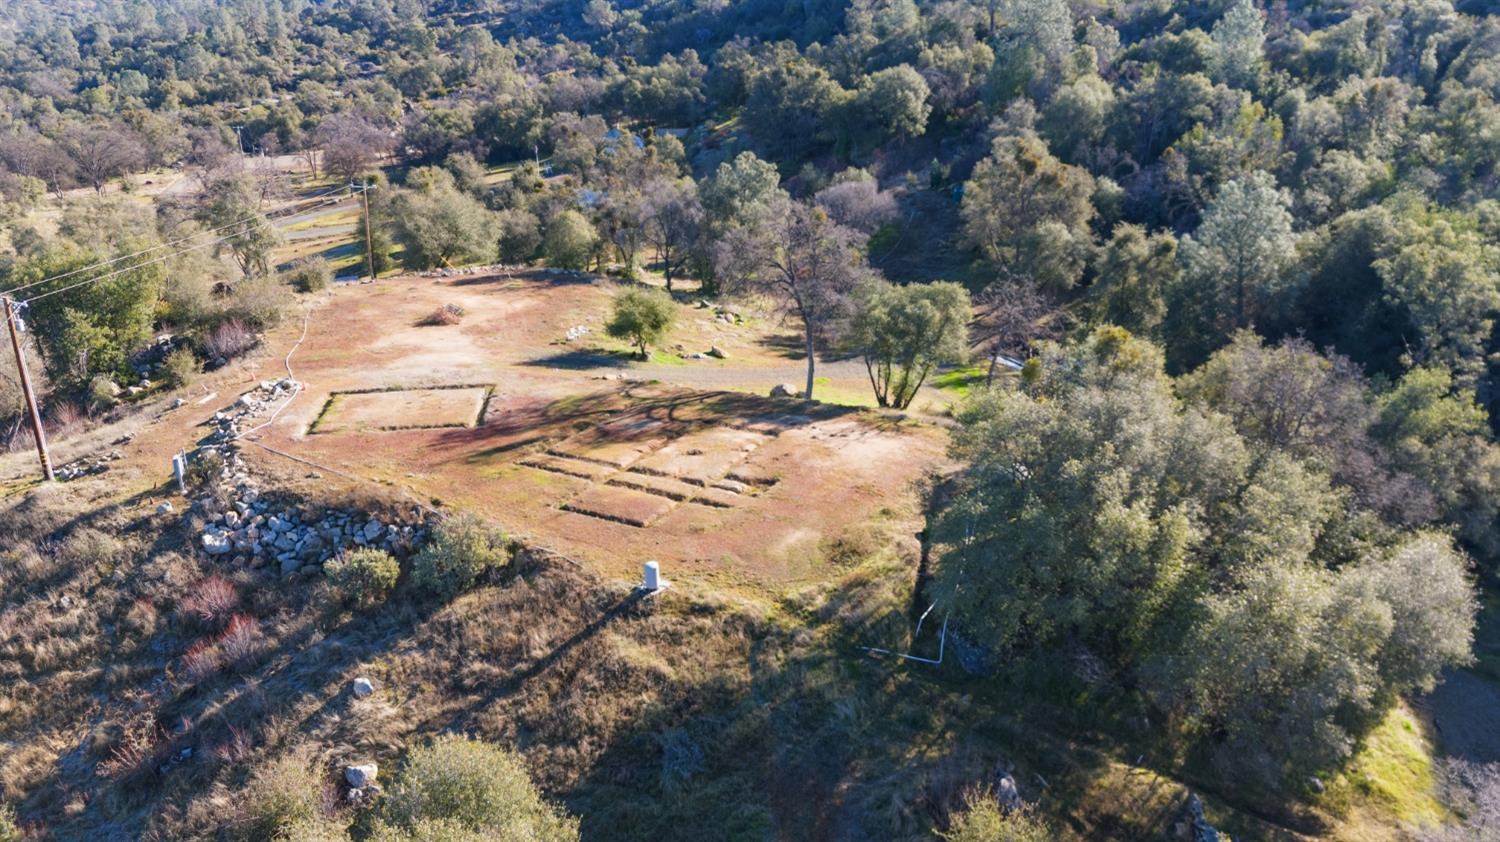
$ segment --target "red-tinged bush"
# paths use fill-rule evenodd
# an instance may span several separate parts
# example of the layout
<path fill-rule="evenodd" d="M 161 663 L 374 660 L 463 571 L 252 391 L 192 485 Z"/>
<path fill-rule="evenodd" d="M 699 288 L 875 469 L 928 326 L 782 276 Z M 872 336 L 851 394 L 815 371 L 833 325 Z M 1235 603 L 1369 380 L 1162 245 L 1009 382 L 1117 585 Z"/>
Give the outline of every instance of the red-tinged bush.
<path fill-rule="evenodd" d="M 235 614 L 230 621 L 216 643 L 225 664 L 233 666 L 241 666 L 255 660 L 265 649 L 265 637 L 257 621 L 243 614 Z"/>
<path fill-rule="evenodd" d="M 260 342 L 257 334 L 241 319 L 228 319 L 215 327 L 204 337 L 204 348 L 206 357 L 211 361 L 220 359 L 229 360 L 241 355 L 255 347 Z"/>
<path fill-rule="evenodd" d="M 213 641 L 204 640 L 196 643 L 187 650 L 182 659 L 181 673 L 185 680 L 193 685 L 210 678 L 221 670 L 224 664 L 224 655 Z"/>
<path fill-rule="evenodd" d="M 194 584 L 181 603 L 181 611 L 206 628 L 215 629 L 222 628 L 233 614 L 239 603 L 239 591 L 232 582 L 220 576 L 210 576 Z"/>

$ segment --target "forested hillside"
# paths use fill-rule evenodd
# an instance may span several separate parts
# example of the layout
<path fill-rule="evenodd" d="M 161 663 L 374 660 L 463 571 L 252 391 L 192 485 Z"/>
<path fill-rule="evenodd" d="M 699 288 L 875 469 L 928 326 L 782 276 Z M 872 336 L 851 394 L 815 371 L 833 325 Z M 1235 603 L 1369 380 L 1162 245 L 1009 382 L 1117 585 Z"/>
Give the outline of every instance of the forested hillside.
<path fill-rule="evenodd" d="M 806 380 L 777 394 L 869 405 L 952 428 L 948 465 L 924 480 L 921 567 L 891 562 L 892 536 L 858 546 L 918 614 L 934 605 L 950 654 L 934 694 L 996 701 L 1017 689 L 1064 710 L 1048 728 L 1215 793 L 1248 838 L 1327 834 L 1362 817 L 1391 838 L 1494 838 L 1500 758 L 1452 750 L 1435 815 L 1370 815 L 1351 805 L 1381 787 L 1355 775 L 1373 740 L 1454 672 L 1496 679 L 1494 595 L 1500 552 L 1500 13 L 1481 0 L 1279 2 L 1155 0 L 639 0 L 15 0 L 0 21 L 0 291 L 16 301 L 48 430 L 75 438 L 261 351 L 292 309 L 343 279 L 497 265 L 609 276 L 624 284 L 605 330 L 644 365 L 661 365 L 672 326 L 707 308 L 732 326 L 750 301 L 787 327 L 773 340 Z M 872 822 L 873 807 L 824 793 L 817 822 L 773 806 L 737 838 L 1046 838 L 1095 830 L 1066 802 L 1006 811 L 938 798 L 896 822 Z M 395 798 L 325 833 L 384 839 L 494 838 L 490 822 L 404 810 Z M 41 681 L 25 601 L 45 575 L 18 572 L 0 618 L 4 680 Z M 600 770 L 547 767 L 545 784 L 599 839 Z M 19 379 L 0 363 L 0 449 L 24 455 L 34 443 Z M 38 838 L 67 811 L 17 776 L 0 789 Z M 61 531 L 6 528 L 8 561 L 65 553 Z M 855 656 L 832 614 L 782 593 L 768 601 Z M 807 643 L 769 620 L 733 618 L 739 634 L 802 658 Z M 818 366 L 863 361 L 874 398 L 847 399 Z M 541 834 L 578 834 L 526 781 L 514 781 Z M 34 702 L 0 705 L 6 750 L 25 744 Z M 152 832 L 205 834 L 210 821 L 195 801 Z M 439 744 L 397 786 L 416 803 L 421 768 L 468 744 Z M 428 319 L 456 326 L 465 312 L 453 304 Z M 786 705 L 797 695 L 779 682 L 765 692 Z M 861 767 L 899 766 L 902 748 Z"/>

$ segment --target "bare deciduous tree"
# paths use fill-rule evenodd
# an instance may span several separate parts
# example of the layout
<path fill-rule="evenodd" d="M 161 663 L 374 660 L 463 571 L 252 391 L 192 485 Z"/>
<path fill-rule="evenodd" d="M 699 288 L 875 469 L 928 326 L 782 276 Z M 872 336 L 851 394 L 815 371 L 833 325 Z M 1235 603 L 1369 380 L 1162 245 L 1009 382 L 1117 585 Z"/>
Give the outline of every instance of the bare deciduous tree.
<path fill-rule="evenodd" d="M 657 262 L 661 265 L 667 288 L 671 292 L 674 276 L 685 264 L 701 230 L 704 216 L 695 185 L 691 179 L 660 179 L 652 182 L 643 190 L 646 213 L 644 236 L 655 250 Z"/>
<path fill-rule="evenodd" d="M 145 159 L 145 151 L 136 133 L 124 124 L 101 122 L 70 126 L 60 135 L 60 143 L 75 165 L 82 179 L 100 193 L 110 179 L 122 176 L 143 166 Z"/>
<path fill-rule="evenodd" d="M 893 220 L 898 212 L 893 194 L 880 190 L 875 179 L 858 179 L 835 184 L 821 190 L 814 196 L 814 201 L 840 224 L 860 231 L 868 235 L 877 230 L 880 226 Z"/>
<path fill-rule="evenodd" d="M 358 114 L 340 113 L 325 119 L 318 127 L 314 135 L 317 145 L 322 148 L 324 168 L 342 178 L 351 180 L 369 168 L 391 149 L 392 141 L 388 132 Z"/>
<path fill-rule="evenodd" d="M 812 398 L 814 385 L 816 344 L 820 336 L 826 333 L 848 313 L 851 293 L 864 281 L 874 275 L 859 248 L 861 234 L 830 219 L 824 210 L 801 202 L 791 202 L 782 213 L 774 214 L 770 223 L 721 242 L 716 273 L 728 281 L 767 293 L 777 299 L 785 312 L 796 317 L 802 324 L 807 364 L 805 397 Z"/>
<path fill-rule="evenodd" d="M 1035 282 L 1024 276 L 1011 276 L 990 283 L 979 295 L 971 335 L 975 347 L 984 348 L 989 361 L 987 383 L 992 385 L 1001 356 L 1025 357 L 1033 342 L 1061 336 L 1061 313 L 1038 288 Z"/>

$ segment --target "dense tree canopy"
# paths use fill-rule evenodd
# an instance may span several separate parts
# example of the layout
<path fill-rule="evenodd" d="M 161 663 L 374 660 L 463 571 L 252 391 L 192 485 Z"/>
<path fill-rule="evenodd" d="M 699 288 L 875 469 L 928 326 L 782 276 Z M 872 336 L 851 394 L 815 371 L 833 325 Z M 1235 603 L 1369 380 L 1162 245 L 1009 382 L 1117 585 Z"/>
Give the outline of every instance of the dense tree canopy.
<path fill-rule="evenodd" d="M 1022 388 L 987 391 L 963 407 L 953 453 L 971 466 L 936 527 L 947 550 L 937 570 L 937 589 L 972 641 L 1009 657 L 1081 644 L 1145 687 L 1157 704 L 1180 718 L 1222 769 L 1265 784 L 1340 761 L 1393 694 L 1430 686 L 1442 666 L 1466 661 L 1475 608 L 1463 556 L 1443 534 L 1405 532 L 1398 523 L 1367 517 L 1334 452 L 1354 449 L 1328 421 L 1343 403 L 1362 401 L 1361 389 L 1311 352 L 1293 345 L 1244 377 L 1238 369 L 1258 347 L 1241 339 L 1234 359 L 1184 385 L 1180 399 L 1156 348 L 1118 328 L 1102 328 L 1075 345 L 1049 346 Z M 1285 369 L 1304 356 L 1303 372 L 1290 378 Z M 1306 383 L 1306 389 L 1279 387 L 1287 379 Z"/>

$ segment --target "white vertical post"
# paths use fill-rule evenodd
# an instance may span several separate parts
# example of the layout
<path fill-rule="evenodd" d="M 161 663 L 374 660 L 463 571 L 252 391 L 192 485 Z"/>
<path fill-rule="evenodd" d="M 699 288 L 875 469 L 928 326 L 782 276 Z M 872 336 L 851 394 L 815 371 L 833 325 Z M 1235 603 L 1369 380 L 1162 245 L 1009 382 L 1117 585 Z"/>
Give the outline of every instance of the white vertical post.
<path fill-rule="evenodd" d="M 185 474 L 186 466 L 185 457 L 181 454 L 173 455 L 172 462 L 174 476 L 178 486 L 180 493 L 186 495 L 187 491 L 185 481 Z"/>
<path fill-rule="evenodd" d="M 643 589 L 649 592 L 653 592 L 660 589 L 660 585 L 659 566 L 658 561 L 645 561 L 644 568 Z"/>

